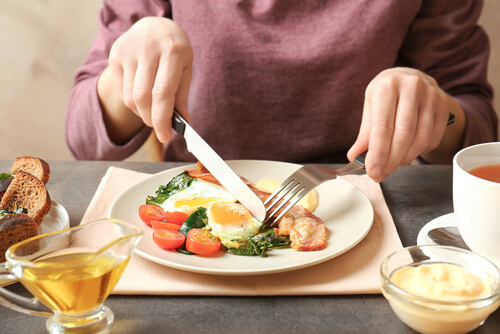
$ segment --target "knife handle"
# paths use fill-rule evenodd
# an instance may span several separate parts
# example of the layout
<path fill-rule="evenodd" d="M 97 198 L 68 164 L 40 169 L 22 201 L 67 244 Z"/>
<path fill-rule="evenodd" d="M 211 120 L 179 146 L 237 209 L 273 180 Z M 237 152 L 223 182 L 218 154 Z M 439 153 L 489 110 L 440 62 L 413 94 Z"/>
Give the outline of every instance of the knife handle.
<path fill-rule="evenodd" d="M 175 109 L 173 114 L 172 121 L 172 128 L 180 135 L 184 136 L 185 131 L 187 122 Z"/>

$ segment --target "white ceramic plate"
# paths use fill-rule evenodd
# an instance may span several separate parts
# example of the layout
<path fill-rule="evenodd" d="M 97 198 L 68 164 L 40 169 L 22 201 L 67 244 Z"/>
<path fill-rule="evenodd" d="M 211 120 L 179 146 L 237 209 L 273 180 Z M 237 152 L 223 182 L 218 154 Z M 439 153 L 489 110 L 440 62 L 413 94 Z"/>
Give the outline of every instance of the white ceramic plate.
<path fill-rule="evenodd" d="M 51 209 L 44 219 L 38 230 L 38 234 L 42 234 L 57 231 L 64 229 L 71 227 L 70 226 L 69 216 L 65 208 L 60 204 L 52 200 L 51 203 Z M 2 286 L 15 282 L 12 280 L 0 279 L 0 286 Z"/>
<path fill-rule="evenodd" d="M 217 256 L 205 257 L 195 255 L 189 256 L 173 251 L 165 251 L 156 246 L 152 239 L 152 228 L 144 224 L 138 216 L 138 207 L 145 202 L 147 195 L 154 195 L 159 185 L 165 185 L 175 176 L 186 170 L 195 168 L 194 164 L 164 171 L 134 185 L 119 195 L 111 205 L 109 213 L 110 217 L 122 219 L 142 228 L 144 235 L 135 250 L 137 254 L 147 259 L 162 265 L 193 272 L 222 275 L 250 275 L 276 273 L 307 267 L 329 260 L 349 250 L 362 240 L 369 231 L 372 225 L 374 215 L 372 205 L 361 191 L 349 183 L 341 179 L 329 181 L 316 188 L 319 194 L 319 207 L 313 212 L 325 222 L 328 231 L 326 248 L 320 251 L 302 252 L 291 249 L 277 249 L 269 251 L 266 258 L 256 256 L 252 257 L 238 256 L 221 251 Z M 296 164 L 268 161 L 246 160 L 226 161 L 234 171 L 254 184 L 262 178 L 272 178 L 282 181 L 301 166 Z"/>

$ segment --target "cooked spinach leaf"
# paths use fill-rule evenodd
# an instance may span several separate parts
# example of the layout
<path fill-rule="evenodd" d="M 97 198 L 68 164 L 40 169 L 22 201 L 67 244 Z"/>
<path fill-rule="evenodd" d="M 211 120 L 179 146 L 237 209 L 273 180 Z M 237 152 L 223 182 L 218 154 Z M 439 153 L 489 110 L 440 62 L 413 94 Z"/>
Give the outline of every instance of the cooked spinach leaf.
<path fill-rule="evenodd" d="M 258 255 L 263 257 L 267 257 L 266 250 L 273 248 L 278 248 L 289 247 L 291 242 L 288 236 L 280 236 L 275 233 L 274 228 L 267 231 L 248 238 L 245 240 L 238 241 L 235 247 L 227 248 L 227 251 L 232 254 L 237 255 L 251 256 Z"/>
<path fill-rule="evenodd" d="M 225 247 L 228 253 L 235 255 L 248 256 L 252 256 L 257 255 L 255 252 L 253 245 L 246 239 L 243 239 L 232 243 L 232 247 Z"/>
<path fill-rule="evenodd" d="M 184 234 L 187 238 L 189 231 L 193 228 L 201 228 L 205 227 L 208 222 L 208 219 L 206 213 L 206 208 L 200 207 L 188 217 L 180 227 L 179 232 Z M 176 250 L 184 254 L 191 255 L 195 253 L 187 251 L 185 247 L 185 241 L 184 244 L 178 248 Z"/>
<path fill-rule="evenodd" d="M 174 177 L 167 185 L 160 185 L 156 192 L 156 196 L 148 196 L 145 203 L 150 204 L 161 205 L 171 196 L 177 193 L 190 186 L 194 179 L 190 176 L 188 172 L 184 172 Z"/>
<path fill-rule="evenodd" d="M 181 226 L 179 230 L 179 231 L 187 236 L 187 233 L 193 228 L 203 228 L 207 224 L 208 220 L 206 213 L 207 208 L 202 207 L 200 207 L 188 217 Z"/>
<path fill-rule="evenodd" d="M 6 179 L 13 178 L 14 176 L 14 175 L 6 173 L 0 173 L 0 181 L 2 181 Z"/>

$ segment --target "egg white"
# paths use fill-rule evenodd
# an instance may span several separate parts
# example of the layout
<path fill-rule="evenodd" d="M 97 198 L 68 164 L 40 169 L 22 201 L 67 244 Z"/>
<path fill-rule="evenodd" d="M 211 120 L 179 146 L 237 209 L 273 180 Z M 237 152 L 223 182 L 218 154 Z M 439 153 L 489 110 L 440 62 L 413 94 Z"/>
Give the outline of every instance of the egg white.
<path fill-rule="evenodd" d="M 194 179 L 190 186 L 171 196 L 160 206 L 166 211 L 178 211 L 190 214 L 200 207 L 204 207 L 206 208 L 211 204 L 215 202 L 236 202 L 236 198 L 224 188 L 216 184 L 199 179 Z"/>
<path fill-rule="evenodd" d="M 262 224 L 242 205 L 240 203 L 218 202 L 210 205 L 207 209 L 207 216 L 208 220 L 207 227 L 211 232 L 214 235 L 220 239 L 222 244 L 227 247 L 231 247 L 232 242 L 254 236 L 259 233 L 259 230 Z"/>

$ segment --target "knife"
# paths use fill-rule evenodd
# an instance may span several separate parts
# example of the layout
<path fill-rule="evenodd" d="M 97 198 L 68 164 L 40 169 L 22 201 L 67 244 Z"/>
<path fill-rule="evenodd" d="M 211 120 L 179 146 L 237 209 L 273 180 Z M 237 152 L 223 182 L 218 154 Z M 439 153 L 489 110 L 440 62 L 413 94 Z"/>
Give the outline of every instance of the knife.
<path fill-rule="evenodd" d="M 247 185 L 225 162 L 203 139 L 175 109 L 172 121 L 172 127 L 177 133 L 185 138 L 188 149 L 227 190 L 261 222 L 265 220 L 266 214 L 266 210 L 264 204 L 260 199 Z"/>

